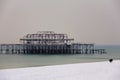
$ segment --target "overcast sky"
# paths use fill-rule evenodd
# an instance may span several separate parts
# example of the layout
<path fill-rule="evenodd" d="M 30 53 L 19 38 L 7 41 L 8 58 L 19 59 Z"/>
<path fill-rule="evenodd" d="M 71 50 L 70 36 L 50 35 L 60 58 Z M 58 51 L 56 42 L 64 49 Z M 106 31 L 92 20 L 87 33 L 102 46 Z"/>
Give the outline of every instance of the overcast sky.
<path fill-rule="evenodd" d="M 75 41 L 85 43 L 105 44 L 120 44 L 120 0 L 0 0 L 0 43 L 17 43 L 19 42 L 19 38 L 21 38 L 26 34 L 31 33 L 35 33 L 38 31 L 54 31 L 60 33 L 66 33 L 70 34 L 70 36 L 75 38 Z"/>

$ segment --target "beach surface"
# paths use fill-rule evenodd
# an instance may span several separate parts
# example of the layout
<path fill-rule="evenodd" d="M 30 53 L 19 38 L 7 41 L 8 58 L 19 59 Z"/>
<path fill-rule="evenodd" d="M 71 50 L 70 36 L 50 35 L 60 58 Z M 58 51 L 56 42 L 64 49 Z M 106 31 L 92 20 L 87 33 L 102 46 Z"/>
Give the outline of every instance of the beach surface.
<path fill-rule="evenodd" d="M 109 61 L 100 62 L 86 63 L 69 64 L 63 65 L 46 66 L 40 67 L 34 67 L 24 68 L 8 69 L 4 69 L 0 70 L 0 80 L 120 80 L 120 60 L 114 60 L 114 61 L 110 63 Z"/>

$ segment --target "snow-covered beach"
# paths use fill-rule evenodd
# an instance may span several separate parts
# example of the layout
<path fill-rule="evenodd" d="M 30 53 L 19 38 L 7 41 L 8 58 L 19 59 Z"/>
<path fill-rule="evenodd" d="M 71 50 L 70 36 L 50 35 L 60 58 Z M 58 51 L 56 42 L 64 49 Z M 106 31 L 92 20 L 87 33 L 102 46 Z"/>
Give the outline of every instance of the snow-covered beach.
<path fill-rule="evenodd" d="M 0 70 L 0 80 L 119 80 L 120 78 L 120 61 L 118 60 L 116 60 L 111 63 L 108 61 L 101 62 L 87 63 L 68 64 L 64 65 L 58 65 L 50 66 L 38 67 L 22 68 L 10 69 L 6 69 Z"/>

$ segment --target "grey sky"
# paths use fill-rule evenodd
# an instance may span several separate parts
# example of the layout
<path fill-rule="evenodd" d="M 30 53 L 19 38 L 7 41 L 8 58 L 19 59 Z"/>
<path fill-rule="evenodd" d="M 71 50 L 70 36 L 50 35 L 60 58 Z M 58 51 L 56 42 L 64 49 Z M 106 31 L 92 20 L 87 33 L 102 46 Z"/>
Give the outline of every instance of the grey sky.
<path fill-rule="evenodd" d="M 90 42 L 98 44 L 120 44 L 120 1 L 118 0 L 0 0 L 0 43 L 18 43 L 19 39 L 20 38 L 24 36 L 25 34 L 30 33 L 35 33 L 38 31 L 51 30 L 56 32 L 67 33 L 74 37 L 77 42 L 84 42 L 88 43 Z"/>

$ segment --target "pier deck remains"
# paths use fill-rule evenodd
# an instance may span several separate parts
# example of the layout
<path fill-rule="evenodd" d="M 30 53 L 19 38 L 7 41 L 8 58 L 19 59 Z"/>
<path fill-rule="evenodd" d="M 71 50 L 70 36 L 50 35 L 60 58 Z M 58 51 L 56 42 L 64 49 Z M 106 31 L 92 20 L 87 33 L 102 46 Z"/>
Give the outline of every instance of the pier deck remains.
<path fill-rule="evenodd" d="M 96 49 L 94 48 L 94 44 L 88 44 L 74 43 L 74 38 L 69 38 L 67 34 L 55 33 L 52 31 L 40 31 L 35 34 L 28 34 L 24 36 L 24 37 L 20 39 L 20 44 L 0 44 L 0 53 L 5 54 L 102 54 L 106 53 L 105 50 L 106 49 Z"/>

